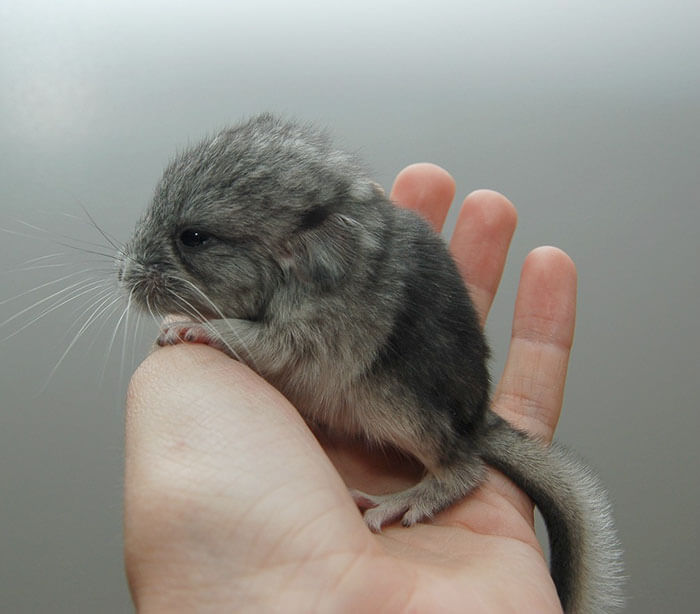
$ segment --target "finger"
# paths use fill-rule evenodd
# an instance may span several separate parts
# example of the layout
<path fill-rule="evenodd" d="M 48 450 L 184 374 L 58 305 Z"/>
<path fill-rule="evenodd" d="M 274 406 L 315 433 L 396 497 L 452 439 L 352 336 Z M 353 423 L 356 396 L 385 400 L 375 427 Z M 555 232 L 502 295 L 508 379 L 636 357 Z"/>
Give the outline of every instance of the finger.
<path fill-rule="evenodd" d="M 505 196 L 490 190 L 478 190 L 467 196 L 461 208 L 450 244 L 450 249 L 460 271 L 467 284 L 483 325 L 498 287 L 504 267 L 508 250 L 517 222 L 517 213 L 515 208 Z"/>
<path fill-rule="evenodd" d="M 454 180 L 447 171 L 436 165 L 428 163 L 417 163 L 404 168 L 397 176 L 391 192 L 391 199 L 399 205 L 415 210 L 428 220 L 438 232 L 441 228 L 454 197 L 456 188 Z"/>
<path fill-rule="evenodd" d="M 563 251 L 552 247 L 540 247 L 529 254 L 523 266 L 515 307 L 510 347 L 503 375 L 494 396 L 494 409 L 511 423 L 546 440 L 551 440 L 560 413 L 570 352 L 573 341 L 575 320 L 577 275 L 574 263 Z"/>

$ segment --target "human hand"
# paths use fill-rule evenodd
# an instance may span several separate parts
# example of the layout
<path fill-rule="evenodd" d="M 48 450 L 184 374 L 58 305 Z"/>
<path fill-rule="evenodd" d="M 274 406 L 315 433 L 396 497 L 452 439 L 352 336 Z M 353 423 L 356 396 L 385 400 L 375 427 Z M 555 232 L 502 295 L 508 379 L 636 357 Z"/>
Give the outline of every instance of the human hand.
<path fill-rule="evenodd" d="M 146 359 L 132 379 L 127 405 L 125 499 L 125 552 L 127 573 L 134 600 L 140 611 L 326 611 L 555 612 L 561 609 L 533 528 L 533 508 L 526 496 L 495 470 L 479 490 L 439 515 L 429 524 L 388 527 L 379 535 L 368 532 L 346 486 L 375 493 L 396 491 L 417 479 L 419 468 L 403 459 L 370 454 L 358 443 L 317 440 L 284 397 L 242 364 L 209 347 L 185 344 L 158 350 Z M 512 340 L 504 373 L 492 399 L 496 411 L 516 426 L 550 440 L 559 415 L 574 323 L 576 275 L 572 260 L 555 248 L 538 248 L 524 262 L 515 309 Z M 466 198 L 450 246 L 484 321 L 499 282 L 516 219 L 515 208 L 503 197 L 493 192 L 479 191 Z M 425 164 L 408 167 L 398 176 L 391 196 L 396 202 L 419 210 L 439 229 L 454 195 L 454 182 L 444 170 Z"/>

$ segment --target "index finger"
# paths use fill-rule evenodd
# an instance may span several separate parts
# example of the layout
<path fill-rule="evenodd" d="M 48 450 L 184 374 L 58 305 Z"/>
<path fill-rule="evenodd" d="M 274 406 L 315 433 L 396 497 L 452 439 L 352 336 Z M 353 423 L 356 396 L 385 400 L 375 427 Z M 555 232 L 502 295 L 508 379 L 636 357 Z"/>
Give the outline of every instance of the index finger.
<path fill-rule="evenodd" d="M 398 204 L 416 211 L 429 221 L 436 231 L 440 231 L 455 194 L 456 189 L 454 180 L 447 171 L 436 165 L 428 163 L 417 163 L 404 168 L 397 176 L 391 192 L 391 199 Z"/>

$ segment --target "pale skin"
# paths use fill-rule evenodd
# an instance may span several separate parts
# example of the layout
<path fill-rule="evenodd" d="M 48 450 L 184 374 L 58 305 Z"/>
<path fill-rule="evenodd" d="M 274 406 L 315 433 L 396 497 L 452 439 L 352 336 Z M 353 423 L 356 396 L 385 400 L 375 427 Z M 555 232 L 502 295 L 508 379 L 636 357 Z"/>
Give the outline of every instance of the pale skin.
<path fill-rule="evenodd" d="M 406 528 L 396 525 L 374 535 L 365 527 L 347 486 L 373 493 L 393 492 L 416 481 L 420 468 L 398 456 L 368 453 L 361 445 L 315 437 L 289 402 L 248 368 L 209 346 L 183 344 L 159 349 L 146 359 L 132 378 L 126 409 L 125 537 L 126 570 L 134 602 L 141 612 L 450 612 L 542 614 L 562 611 L 533 528 L 533 508 L 529 499 L 502 475 L 490 470 L 488 482 L 463 501 L 438 515 L 433 522 Z M 574 328 L 577 272 L 568 255 L 553 247 L 541 247 L 531 252 L 523 264 L 506 367 L 493 393 L 493 409 L 513 424 L 545 440 L 550 440 L 559 416 Z M 516 219 L 515 207 L 502 195 L 482 189 L 465 198 L 450 246 L 484 322 L 501 277 Z M 431 164 L 417 164 L 401 171 L 390 195 L 395 202 L 420 211 L 439 229 L 456 192 L 449 173 Z"/>

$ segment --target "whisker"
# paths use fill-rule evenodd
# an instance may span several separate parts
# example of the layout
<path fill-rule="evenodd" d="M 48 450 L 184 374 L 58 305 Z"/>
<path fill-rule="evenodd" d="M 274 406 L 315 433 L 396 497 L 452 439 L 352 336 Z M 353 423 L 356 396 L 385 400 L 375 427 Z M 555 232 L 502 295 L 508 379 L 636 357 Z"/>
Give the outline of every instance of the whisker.
<path fill-rule="evenodd" d="M 81 274 L 92 272 L 95 271 L 92 269 L 83 269 L 83 270 L 71 273 L 57 279 L 46 282 L 32 288 L 21 293 L 0 301 L 0 305 L 3 305 L 33 293 L 48 286 L 56 284 Z M 3 322 L 0 327 L 5 324 Z"/>
<path fill-rule="evenodd" d="M 96 222 L 85 206 L 81 205 L 81 207 L 93 226 L 113 248 L 119 251 L 121 249 L 119 243 L 112 239 Z"/>
<path fill-rule="evenodd" d="M 39 300 L 0 323 L 0 328 L 1 328 L 30 311 L 52 299 L 57 297 L 76 288 L 78 286 L 88 287 L 88 285 L 97 285 L 104 282 L 100 279 L 92 278 L 87 278 L 71 284 L 44 298 Z M 57 280 L 53 282 L 49 282 L 30 291 L 24 293 L 18 296 L 23 296 L 43 287 L 44 287 L 62 280 Z M 61 279 L 66 279 L 74 276 L 76 274 L 71 274 Z"/>
<path fill-rule="evenodd" d="M 19 224 L 36 231 L 44 234 L 51 238 L 58 237 L 80 244 L 81 243 L 92 247 L 105 248 L 104 244 L 73 237 L 63 234 L 58 234 L 54 232 L 23 220 L 14 220 Z M 115 249 L 118 249 L 115 245 Z"/>
<path fill-rule="evenodd" d="M 226 322 L 228 327 L 232 334 L 234 336 L 239 340 L 249 357 L 250 366 L 256 371 L 258 371 L 257 365 L 256 365 L 251 353 L 241 337 L 237 333 L 219 307 L 210 299 L 208 295 L 193 283 L 186 279 L 179 277 L 176 279 L 178 279 L 194 289 L 213 309 L 220 319 Z M 226 344 L 227 348 L 231 350 L 233 355 L 240 359 L 239 355 L 237 354 L 223 338 L 219 332 L 219 338 Z"/>
<path fill-rule="evenodd" d="M 201 322 L 207 321 L 202 313 L 198 310 L 188 301 L 170 289 L 169 292 L 170 294 L 183 309 L 184 314 L 182 315 L 188 316 L 193 320 Z"/>
<path fill-rule="evenodd" d="M 70 266 L 74 263 L 64 262 L 65 263 L 41 264 L 34 264 L 30 266 L 22 266 L 17 268 L 0 271 L 0 274 L 11 274 L 23 272 L 29 272 L 33 271 L 50 269 L 55 268 L 61 268 Z"/>
<path fill-rule="evenodd" d="M 119 251 L 121 242 L 115 236 L 108 233 L 97 224 L 85 206 L 81 204 L 81 208 L 89 219 L 89 224 L 98 230 L 110 244 L 110 245 Z M 77 215 L 66 212 L 61 212 L 62 215 L 68 218 L 88 225 L 85 218 Z"/>
<path fill-rule="evenodd" d="M 182 315 L 190 318 L 191 320 L 199 322 L 204 322 L 206 319 L 203 314 L 183 298 L 178 295 L 173 291 L 169 291 L 174 298 L 176 302 L 180 305 L 181 310 L 181 314 L 179 313 L 176 315 Z"/>
<path fill-rule="evenodd" d="M 26 265 L 42 261 L 43 260 L 52 259 L 57 257 L 61 257 L 67 255 L 63 252 L 59 252 L 57 253 L 49 254 L 30 259 L 25 261 L 24 264 Z"/>
<path fill-rule="evenodd" d="M 59 213 L 68 218 L 82 223 L 86 223 L 85 219 L 83 217 L 63 211 Z M 81 208 L 85 209 L 83 205 L 81 205 Z"/>
<path fill-rule="evenodd" d="M 207 320 L 201 312 L 193 305 L 183 297 L 177 295 L 174 291 L 170 290 L 170 294 L 174 297 L 176 301 L 182 305 L 187 309 L 191 310 L 189 315 L 195 314 L 206 327 Z M 230 354 L 240 361 L 243 362 L 239 354 L 231 345 L 220 332 L 211 327 L 207 327 L 225 346 L 229 350 Z M 241 341 L 239 336 L 227 320 L 228 319 L 222 317 L 221 320 L 227 322 L 227 325 L 231 331 L 233 336 L 237 337 Z M 248 353 L 250 366 L 257 371 L 257 367 L 249 351 Z M 215 307 L 220 315 L 222 312 L 207 298 L 211 304 Z"/>
<path fill-rule="evenodd" d="M 142 316 L 143 312 L 139 310 L 136 313 L 136 322 L 135 322 L 131 348 L 132 349 L 130 363 L 131 365 L 135 365 L 137 359 L 136 354 L 137 345 L 138 341 L 141 337 L 141 327 L 143 323 Z"/>
<path fill-rule="evenodd" d="M 106 349 L 104 361 L 101 369 L 99 381 L 101 386 L 103 384 L 105 378 L 110 356 L 112 352 L 112 348 L 116 334 L 117 328 L 116 328 Z M 119 304 L 123 298 L 122 296 L 118 295 L 112 305 L 112 311 L 104 320 L 102 324 L 95 335 L 99 335 L 102 329 L 106 324 L 106 323 L 112 319 L 115 313 L 118 313 L 119 309 Z M 118 326 L 119 322 L 115 325 Z"/>
<path fill-rule="evenodd" d="M 111 312 L 102 318 L 102 322 L 98 328 L 94 333 L 93 338 L 88 348 L 87 352 L 89 352 L 97 342 L 102 331 L 106 325 L 119 308 L 119 304 L 123 297 L 115 293 L 112 300 L 109 304 L 107 308 L 111 310 Z"/>
<path fill-rule="evenodd" d="M 59 245 L 67 247 L 83 253 L 91 254 L 100 256 L 119 263 L 119 257 L 116 255 L 111 253 L 101 252 L 94 250 L 87 249 L 79 246 L 74 246 L 60 242 L 55 242 Z"/>
<path fill-rule="evenodd" d="M 133 296 L 133 288 L 128 297 L 126 311 L 126 316 L 124 328 L 124 334 L 122 342 L 122 347 L 120 365 L 120 381 L 122 381 L 124 377 L 125 369 L 125 365 L 126 347 L 128 339 L 129 329 L 129 320 L 131 312 L 131 304 Z"/>
<path fill-rule="evenodd" d="M 107 301 L 111 298 L 112 289 L 106 286 L 102 291 L 98 291 L 97 295 L 90 300 L 83 308 L 77 316 L 76 314 L 74 321 L 67 330 L 65 334 L 70 335 L 71 331 L 79 325 L 79 323 L 85 314 L 93 308 L 98 302 Z"/>
<path fill-rule="evenodd" d="M 76 265 L 78 263 L 74 261 L 65 261 L 48 264 L 41 264 L 35 263 L 22 265 L 13 269 L 8 269 L 0 270 L 0 275 L 8 274 L 12 274 L 20 272 L 28 272 L 56 268 L 63 268 Z M 102 273 L 109 276 L 113 276 L 114 270 L 113 265 L 108 268 L 103 266 L 90 269 L 90 271 Z M 79 264 L 90 264 L 105 265 L 104 259 L 81 259 Z"/>
<path fill-rule="evenodd" d="M 223 313 L 220 309 L 208 296 L 208 295 L 195 285 L 195 284 L 184 278 L 179 277 L 175 278 L 182 282 L 186 284 L 196 291 L 213 309 L 220 319 L 226 319 Z"/>
<path fill-rule="evenodd" d="M 37 322 L 56 310 L 89 292 L 93 291 L 99 282 L 92 282 L 92 287 L 86 289 L 79 292 L 77 290 L 71 295 L 57 303 L 47 308 L 31 320 L 17 329 L 13 332 L 2 339 L 0 339 L 0 343 L 6 341 L 12 338 L 30 326 L 34 325 Z"/>
<path fill-rule="evenodd" d="M 131 328 L 132 332 L 130 344 L 131 351 L 127 363 L 128 370 L 127 374 L 127 378 L 136 366 L 138 361 L 137 356 L 137 350 L 139 341 L 142 337 L 141 330 L 143 323 L 144 312 L 140 309 L 134 310 L 135 316 L 135 323 Z M 129 346 L 128 333 L 128 325 L 125 330 L 127 336 L 126 341 Z M 122 373 L 122 382 L 124 376 Z"/>
<path fill-rule="evenodd" d="M 95 302 L 91 303 L 90 308 L 94 308 L 91 314 L 82 325 L 56 363 L 49 374 L 46 382 L 39 393 L 43 393 L 64 360 L 84 333 L 92 324 L 105 310 L 104 304 L 105 302 L 109 304 L 110 297 L 109 296 L 100 301 L 99 305 L 95 307 Z M 85 313 L 89 310 L 85 310 L 81 316 Z"/>
<path fill-rule="evenodd" d="M 146 301 L 147 309 L 153 320 L 155 324 L 159 327 L 161 326 L 162 316 L 160 316 L 154 311 L 149 299 L 148 295 L 146 295 Z"/>
<path fill-rule="evenodd" d="M 201 312 L 188 301 L 182 297 L 171 291 L 171 294 L 179 304 L 183 306 L 185 311 L 185 315 L 189 315 L 194 320 L 199 320 L 202 324 L 206 325 L 207 320 Z M 240 360 L 240 356 L 238 354 L 224 337 L 217 331 L 212 328 L 209 328 L 225 346 L 233 356 Z"/>
<path fill-rule="evenodd" d="M 116 337 L 118 333 L 118 331 L 125 316 L 128 311 L 131 304 L 131 297 L 134 291 L 137 286 L 134 286 L 131 291 L 127 303 L 115 325 L 114 331 L 109 342 L 107 352 L 107 356 L 111 355 Z"/>
<path fill-rule="evenodd" d="M 115 254 L 113 254 L 87 249 L 83 247 L 74 245 L 55 240 L 52 236 L 43 237 L 35 235 L 20 232 L 6 228 L 0 226 L 0 231 L 13 235 L 34 240 L 38 238 L 44 240 L 49 240 L 58 245 L 77 251 L 98 255 L 115 261 L 119 259 Z M 99 247 L 105 247 L 98 244 L 95 244 Z"/>

